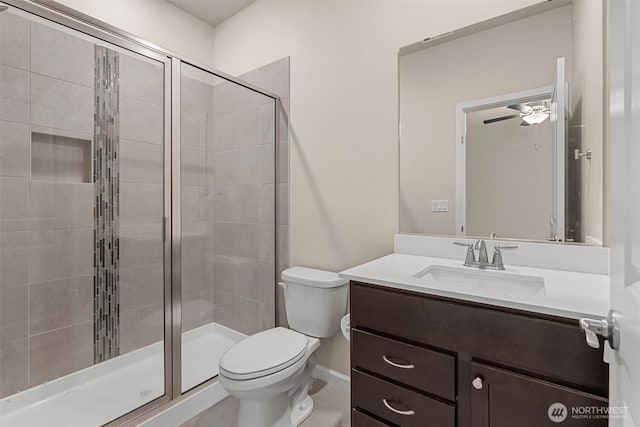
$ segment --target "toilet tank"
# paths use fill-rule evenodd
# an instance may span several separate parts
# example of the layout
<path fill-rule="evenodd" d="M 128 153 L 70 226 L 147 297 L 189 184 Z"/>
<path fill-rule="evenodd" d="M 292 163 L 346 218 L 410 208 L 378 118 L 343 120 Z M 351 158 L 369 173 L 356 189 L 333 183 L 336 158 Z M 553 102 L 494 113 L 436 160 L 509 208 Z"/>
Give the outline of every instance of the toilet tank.
<path fill-rule="evenodd" d="M 284 289 L 286 315 L 290 328 L 306 335 L 321 338 L 331 337 L 339 331 L 341 317 L 346 313 L 348 279 L 339 278 L 338 273 L 302 267 L 291 267 L 282 272 L 282 285 Z"/>

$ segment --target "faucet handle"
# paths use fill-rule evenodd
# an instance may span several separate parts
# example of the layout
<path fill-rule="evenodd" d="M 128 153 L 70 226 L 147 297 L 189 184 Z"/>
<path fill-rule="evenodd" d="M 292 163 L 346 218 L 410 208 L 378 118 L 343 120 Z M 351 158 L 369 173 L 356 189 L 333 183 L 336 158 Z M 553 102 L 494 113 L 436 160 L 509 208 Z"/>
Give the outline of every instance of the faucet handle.
<path fill-rule="evenodd" d="M 473 265 L 476 261 L 475 256 L 474 245 L 473 243 L 455 242 L 454 240 L 453 244 L 456 245 L 461 246 L 465 246 L 467 247 L 467 251 L 464 264 L 465 266 L 469 266 Z"/>
<path fill-rule="evenodd" d="M 496 269 L 501 270 L 505 269 L 501 252 L 503 250 L 513 250 L 519 247 L 516 245 L 494 245 L 494 252 L 492 262 Z"/>
<path fill-rule="evenodd" d="M 495 251 L 507 250 L 511 250 L 518 249 L 518 246 L 516 245 L 495 245 L 494 248 Z"/>
<path fill-rule="evenodd" d="M 469 243 L 461 242 L 453 241 L 455 242 L 451 242 L 455 245 L 461 246 L 465 246 L 471 248 L 475 247 L 474 246 L 474 243 Z"/>

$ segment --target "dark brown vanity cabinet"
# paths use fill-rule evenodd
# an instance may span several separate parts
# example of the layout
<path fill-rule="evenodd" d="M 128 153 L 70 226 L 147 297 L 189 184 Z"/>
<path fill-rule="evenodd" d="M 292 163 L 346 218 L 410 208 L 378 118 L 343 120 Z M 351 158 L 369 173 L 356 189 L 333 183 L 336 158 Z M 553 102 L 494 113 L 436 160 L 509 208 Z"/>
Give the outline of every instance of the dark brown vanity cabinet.
<path fill-rule="evenodd" d="M 569 426 L 607 426 L 607 419 L 588 418 L 585 413 L 607 405 L 608 387 L 608 367 L 602 360 L 602 350 L 588 347 L 576 321 L 567 319 L 438 297 L 351 281 L 351 312 L 352 420 L 354 426 L 512 427 Z M 562 411 L 566 411 L 566 419 L 557 424 Z M 553 406 L 550 419 L 549 409 L 555 402 L 565 406 Z"/>

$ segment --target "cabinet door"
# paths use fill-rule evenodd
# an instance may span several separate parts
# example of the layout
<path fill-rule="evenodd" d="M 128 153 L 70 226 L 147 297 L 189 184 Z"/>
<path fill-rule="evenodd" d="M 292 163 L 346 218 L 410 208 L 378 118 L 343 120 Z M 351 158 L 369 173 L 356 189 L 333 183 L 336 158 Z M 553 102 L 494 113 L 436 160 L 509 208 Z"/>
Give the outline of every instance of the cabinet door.
<path fill-rule="evenodd" d="M 587 426 L 592 427 L 606 427 L 608 423 L 606 413 L 608 403 L 606 399 L 548 382 L 471 361 L 470 373 L 471 421 L 471 427 L 536 427 L 561 425 L 565 427 Z"/>

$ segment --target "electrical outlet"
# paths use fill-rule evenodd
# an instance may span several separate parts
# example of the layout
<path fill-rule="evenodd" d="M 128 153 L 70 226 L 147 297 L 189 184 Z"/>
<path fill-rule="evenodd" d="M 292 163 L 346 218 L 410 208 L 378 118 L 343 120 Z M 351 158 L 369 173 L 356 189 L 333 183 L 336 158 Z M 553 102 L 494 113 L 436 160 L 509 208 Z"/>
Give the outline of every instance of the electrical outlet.
<path fill-rule="evenodd" d="M 448 200 L 432 200 L 431 203 L 432 212 L 448 212 Z"/>

